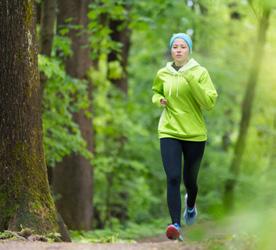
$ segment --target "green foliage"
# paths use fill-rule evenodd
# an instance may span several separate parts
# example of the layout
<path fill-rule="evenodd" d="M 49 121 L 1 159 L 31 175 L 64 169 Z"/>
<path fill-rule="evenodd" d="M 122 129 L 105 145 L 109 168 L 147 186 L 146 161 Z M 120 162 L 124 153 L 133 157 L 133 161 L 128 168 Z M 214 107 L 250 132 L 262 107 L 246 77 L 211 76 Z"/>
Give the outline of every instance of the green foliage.
<path fill-rule="evenodd" d="M 107 69 L 106 56 L 100 58 L 98 70 L 91 70 L 90 77 L 95 86 L 93 94 L 94 119 L 95 141 L 97 146 L 95 150 L 95 157 L 93 162 L 95 169 L 95 187 L 102 187 L 95 192 L 94 201 L 95 208 L 99 213 L 100 221 L 110 224 L 114 224 L 110 217 L 116 217 L 122 220 L 128 219 L 141 220 L 149 215 L 148 210 L 150 205 L 155 199 L 151 193 L 149 185 L 142 176 L 148 175 L 148 168 L 137 155 L 136 148 L 133 148 L 139 137 L 144 137 L 147 131 L 129 115 L 133 112 L 133 105 L 124 95 L 121 91 L 108 80 L 106 75 Z M 138 194 L 143 194 L 141 198 Z"/>
<path fill-rule="evenodd" d="M 64 28 L 60 30 L 60 34 L 62 35 L 56 35 L 54 36 L 52 54 L 54 56 L 59 56 L 60 58 L 67 57 L 72 55 L 71 45 L 71 41 L 68 37 L 64 36 L 69 32 L 69 29 L 68 28 Z"/>
<path fill-rule="evenodd" d="M 122 6 L 125 4 L 124 1 L 111 1 L 97 0 L 90 4 L 90 10 L 88 14 L 89 22 L 88 29 L 92 34 L 89 39 L 90 44 L 93 49 L 92 52 L 92 56 L 94 59 L 98 58 L 102 54 L 107 54 L 112 51 L 120 52 L 122 44 L 111 39 L 111 35 L 112 31 L 109 26 L 109 22 L 112 20 L 118 20 L 122 21 L 121 28 L 125 25 L 124 21 L 127 21 L 128 17 L 127 10 Z"/>
<path fill-rule="evenodd" d="M 145 220 L 150 216 L 161 216 L 167 212 L 165 198 L 165 177 L 160 157 L 156 128 L 161 110 L 156 109 L 151 103 L 151 84 L 157 69 L 164 65 L 167 59 L 164 55 L 167 47 L 167 41 L 173 32 L 187 31 L 191 29 L 195 31 L 194 44 L 195 48 L 194 57 L 210 70 L 213 79 L 220 93 L 220 100 L 215 111 L 209 113 L 206 119 L 208 126 L 213 128 L 209 134 L 209 151 L 202 165 L 201 186 L 202 197 L 198 199 L 206 211 L 211 207 L 214 214 L 221 213 L 220 206 L 224 180 L 228 178 L 228 167 L 230 162 L 233 143 L 239 120 L 239 104 L 241 100 L 243 87 L 239 84 L 232 84 L 244 81 L 245 76 L 244 72 L 248 67 L 248 53 L 251 47 L 246 45 L 250 39 L 245 34 L 246 25 L 241 30 L 239 24 L 225 29 L 230 21 L 227 7 L 222 3 L 216 3 L 216 8 L 209 8 L 210 15 L 202 16 L 201 12 L 194 11 L 178 1 L 157 3 L 140 1 L 136 5 L 132 5 L 130 13 L 131 21 L 129 25 L 133 28 L 132 45 L 128 68 L 129 78 L 129 89 L 127 103 L 115 87 L 106 82 L 105 75 L 107 71 L 111 72 L 109 77 L 115 79 L 120 77 L 121 72 L 118 61 L 108 65 L 100 61 L 100 72 L 93 72 L 92 82 L 97 86 L 95 97 L 95 111 L 96 145 L 95 170 L 96 186 L 104 187 L 95 194 L 95 202 L 96 210 L 101 211 L 100 217 L 102 221 L 110 220 L 111 210 L 115 207 L 128 208 L 127 215 L 138 220 Z M 119 17 L 114 17 L 107 6 L 115 4 L 111 1 L 107 1 L 99 9 L 94 8 L 90 13 L 92 31 L 97 32 L 92 39 L 99 39 L 99 50 L 94 45 L 93 48 L 97 53 L 106 55 L 114 45 L 110 38 L 110 31 L 105 23 L 96 22 L 101 14 L 107 13 L 110 19 Z M 142 172 L 131 171 L 127 176 L 127 171 L 121 176 L 119 167 L 124 166 L 123 162 L 130 163 L 129 158 L 138 159 Z M 224 134 L 229 137 L 228 149 L 222 149 L 222 138 Z M 139 183 L 145 183 L 145 189 L 141 189 L 141 195 L 137 196 Z M 127 138 L 121 150 L 117 138 Z M 122 195 L 122 190 L 127 190 L 128 197 L 136 197 L 132 201 Z M 172 26 L 170 19 L 172 12 L 177 23 Z M 242 58 L 238 53 L 240 47 L 245 47 Z M 219 54 L 215 58 L 207 56 L 213 53 Z M 240 42 L 233 41 L 233 37 L 240 37 Z M 233 59 L 239 56 L 239 63 Z M 215 22 L 219 17 L 223 22 Z M 226 115 L 225 119 L 215 119 Z M 210 45 L 206 48 L 206 39 Z M 137 172 L 141 176 L 138 182 Z M 139 215 L 136 211 L 145 211 Z M 204 20 L 204 27 L 200 24 Z M 98 44 L 95 40 L 92 45 Z M 134 183 L 130 187 L 128 183 Z M 215 178 L 219 175 L 221 179 Z M 117 187 L 116 181 L 120 183 Z M 113 188 L 108 187 L 110 183 Z M 116 202 L 112 202 L 113 198 Z"/>
<path fill-rule="evenodd" d="M 138 1 L 117 1 L 97 0 L 90 4 L 88 31 L 92 57 L 98 64 L 88 73 L 93 86 L 93 127 L 95 139 L 95 152 L 92 164 L 94 168 L 94 205 L 96 216 L 94 228 L 107 227 L 104 231 L 95 231 L 88 233 L 72 233 L 77 240 L 85 240 L 86 237 L 95 242 L 98 236 L 101 242 L 114 242 L 135 237 L 121 236 L 130 222 L 146 222 L 153 218 L 168 216 L 166 200 L 166 182 L 161 160 L 157 130 L 158 121 L 161 111 L 151 103 L 151 86 L 156 73 L 169 59 L 167 51 L 168 41 L 173 32 L 188 32 L 192 36 L 194 48 L 192 56 L 208 69 L 219 94 L 218 102 L 214 110 L 204 114 L 208 130 L 208 141 L 199 176 L 199 193 L 197 201 L 201 218 L 223 217 L 222 201 L 225 181 L 230 176 L 229 167 L 238 133 L 241 114 L 241 105 L 255 48 L 258 23 L 255 12 L 259 1 L 241 1 L 235 2 L 210 0 L 190 1 L 190 6 L 178 0 Z M 274 71 L 276 34 L 273 28 L 276 24 L 275 14 L 273 11 L 266 45 L 262 71 L 260 75 L 247 142 L 240 175 L 235 192 L 238 208 L 249 206 L 262 208 L 266 203 L 275 204 L 276 200 L 273 191 L 275 187 L 275 129 L 276 119 L 275 86 L 276 76 Z M 65 74 L 60 58 L 71 56 L 70 41 L 66 36 L 70 29 L 79 28 L 68 25 L 59 30 L 59 36 L 55 37 L 52 58 L 39 57 L 41 71 L 49 77 L 45 87 L 43 116 L 46 154 L 48 164 L 52 166 L 70 152 L 79 152 L 90 159 L 78 127 L 73 121 L 72 113 L 87 107 L 87 83 L 70 77 Z M 112 40 L 112 31 L 108 24 L 113 20 L 121 21 L 121 30 L 127 25 L 131 30 L 131 47 L 127 65 L 128 93 L 124 93 L 110 82 L 115 79 L 119 80 L 123 75 L 120 53 L 124 45 Z M 235 236 L 233 232 L 210 240 L 210 245 L 216 246 L 227 244 L 236 248 L 236 239 L 247 247 L 251 236 L 241 235 Z M 112 51 L 117 53 L 117 61 L 107 62 L 108 54 Z M 152 228 L 155 234 L 160 229 Z M 238 14 L 237 18 L 233 18 L 233 13 Z M 135 235 L 140 236 L 136 227 Z M 139 225 L 142 231 L 146 229 Z"/>
<path fill-rule="evenodd" d="M 148 149 L 153 159 L 150 169 L 155 176 L 160 172 L 160 177 L 148 179 L 155 194 L 164 199 L 165 185 L 159 154 L 159 143 L 155 136 L 159 116 L 161 112 L 150 104 L 151 94 L 151 86 L 153 78 L 157 70 L 164 65 L 167 59 L 164 55 L 170 35 L 174 32 L 193 30 L 194 52 L 192 56 L 208 69 L 219 94 L 218 102 L 214 110 L 204 114 L 208 130 L 208 142 L 199 177 L 199 191 L 198 201 L 201 211 L 210 216 L 223 216 L 222 201 L 225 180 L 229 177 L 229 167 L 239 127 L 241 104 L 251 62 L 254 51 L 257 32 L 257 25 L 255 17 L 251 12 L 251 8 L 245 3 L 235 4 L 241 16 L 240 20 L 230 18 L 231 9 L 226 1 L 212 1 L 211 6 L 205 3 L 209 1 L 198 1 L 207 7 L 208 11 L 204 14 L 200 11 L 200 6 L 195 6 L 195 12 L 185 6 L 179 6 L 172 1 L 172 8 L 167 8 L 162 14 L 162 21 L 156 18 L 153 26 L 149 29 L 145 26 L 133 34 L 133 45 L 130 58 L 129 69 L 130 84 L 129 97 L 132 103 L 139 103 L 139 111 L 133 114 L 149 132 L 152 144 L 144 143 L 144 150 Z M 256 180 L 260 172 L 268 168 L 268 159 L 271 155 L 273 128 L 274 110 L 273 99 L 274 93 L 272 84 L 275 77 L 272 67 L 274 60 L 272 56 L 275 42 L 271 40 L 268 44 L 263 69 L 267 70 L 265 81 L 260 78 L 260 89 L 257 93 L 260 99 L 257 103 L 263 103 L 261 111 L 255 111 L 252 119 L 256 119 L 258 114 L 262 129 L 266 131 L 263 135 L 262 143 L 260 143 L 259 138 L 250 132 L 248 143 L 255 149 L 246 152 L 242 168 L 249 171 L 242 171 L 238 182 L 237 199 L 243 204 L 244 199 L 251 200 L 258 189 L 260 182 Z M 172 14 L 174 8 L 174 20 L 180 23 L 181 16 L 186 18 L 190 21 L 179 25 L 171 25 L 171 19 L 167 17 Z M 272 187 L 271 179 L 265 184 L 268 179 L 267 172 L 263 172 L 262 185 Z M 163 180 L 164 186 L 156 185 Z M 260 92 L 265 88 L 269 90 L 264 93 Z M 268 34 L 274 34 L 271 29 Z M 263 84 L 271 86 L 266 88 Z M 251 131 L 256 131 L 254 126 Z M 250 163 L 245 160 L 250 158 Z M 146 162 L 151 161 L 147 157 Z M 265 97 L 266 101 L 261 101 Z M 151 144 L 151 149 L 147 148 Z M 271 27 L 275 26 L 272 22 Z"/>
<path fill-rule="evenodd" d="M 34 234 L 34 230 L 33 230 L 29 228 L 22 228 L 21 226 L 21 230 L 17 232 L 15 231 L 6 230 L 2 232 L 0 232 L 0 240 L 22 240 L 27 241 L 25 240 L 34 241 L 53 242 L 61 242 L 61 235 L 58 233 L 50 233 L 43 235 Z"/>
<path fill-rule="evenodd" d="M 12 232 L 8 231 L 2 231 L 4 232 L 0 232 L 0 240 L 10 239 L 15 238 L 14 234 Z"/>
<path fill-rule="evenodd" d="M 85 231 L 70 231 L 70 236 L 74 242 L 91 243 L 106 243 L 131 242 L 135 242 L 140 239 L 153 236 L 163 233 L 164 229 L 164 221 L 159 219 L 150 223 L 137 224 L 129 222 L 127 225 L 119 225 L 112 229 L 108 228 L 101 230 L 96 230 L 84 232 Z"/>
<path fill-rule="evenodd" d="M 64 68 L 61 62 L 58 58 L 49 58 L 39 54 L 39 68 L 46 76 L 48 80 L 44 83 L 43 110 L 43 123 L 44 145 L 45 148 L 47 165 L 52 167 L 64 157 L 74 152 L 77 152 L 90 159 L 92 157 L 86 148 L 86 144 L 82 137 L 78 126 L 73 119 L 73 114 L 79 110 L 87 108 L 88 104 L 87 91 L 86 92 L 87 83 L 69 76 L 65 73 Z"/>

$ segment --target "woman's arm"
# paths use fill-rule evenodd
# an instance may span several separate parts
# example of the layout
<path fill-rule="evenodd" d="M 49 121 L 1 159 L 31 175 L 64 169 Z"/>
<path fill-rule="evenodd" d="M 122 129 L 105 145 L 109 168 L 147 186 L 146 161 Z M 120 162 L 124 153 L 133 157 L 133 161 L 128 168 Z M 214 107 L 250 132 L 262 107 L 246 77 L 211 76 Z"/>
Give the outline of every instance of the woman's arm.
<path fill-rule="evenodd" d="M 159 77 L 159 76 L 158 72 L 154 80 L 153 84 L 152 89 L 154 93 L 152 97 L 152 102 L 158 106 L 159 107 L 163 106 L 162 105 L 160 101 L 161 99 L 165 99 L 163 91 L 163 86 L 162 81 Z"/>
<path fill-rule="evenodd" d="M 190 87 L 193 95 L 196 100 L 201 107 L 206 110 L 210 110 L 215 106 L 216 100 L 218 96 L 217 92 L 214 86 L 207 70 L 204 70 L 203 74 L 201 75 L 199 79 L 195 79 L 197 78 L 190 72 L 188 72 L 185 75 L 186 80 L 187 80 Z"/>

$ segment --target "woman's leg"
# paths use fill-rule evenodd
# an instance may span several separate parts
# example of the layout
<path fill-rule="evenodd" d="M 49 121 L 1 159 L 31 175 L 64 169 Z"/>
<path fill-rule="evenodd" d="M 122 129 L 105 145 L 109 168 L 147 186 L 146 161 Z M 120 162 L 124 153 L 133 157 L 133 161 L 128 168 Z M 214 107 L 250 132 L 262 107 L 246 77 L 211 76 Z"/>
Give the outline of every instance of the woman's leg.
<path fill-rule="evenodd" d="M 183 175 L 184 185 L 185 185 L 188 196 L 187 204 L 189 208 L 193 208 L 195 204 L 197 193 L 198 192 L 197 179 L 201 161 L 204 153 L 205 143 L 207 142 L 203 141 L 199 142 L 195 141 L 182 141 L 182 146 L 184 157 L 184 166 Z"/>
<path fill-rule="evenodd" d="M 180 226 L 181 208 L 180 184 L 181 182 L 181 168 L 182 150 L 181 141 L 176 139 L 170 138 L 161 138 L 160 141 L 161 154 L 164 168 L 167 178 L 167 201 L 170 214 L 173 223 L 178 223 Z"/>

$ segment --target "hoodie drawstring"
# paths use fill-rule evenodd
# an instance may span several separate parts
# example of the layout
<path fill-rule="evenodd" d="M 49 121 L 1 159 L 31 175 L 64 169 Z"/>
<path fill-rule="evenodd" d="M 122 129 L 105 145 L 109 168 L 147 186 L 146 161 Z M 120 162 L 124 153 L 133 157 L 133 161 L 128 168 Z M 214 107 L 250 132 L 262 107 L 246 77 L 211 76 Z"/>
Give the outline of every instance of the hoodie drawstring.
<path fill-rule="evenodd" d="M 179 77 L 181 77 L 180 74 L 177 74 L 177 73 L 173 75 L 176 76 L 177 75 L 177 79 L 176 83 L 177 87 L 177 92 L 176 96 L 178 97 L 179 90 L 179 86 L 180 82 Z M 172 90 L 172 84 L 173 84 L 171 79 L 170 83 L 169 96 L 171 96 Z"/>
<path fill-rule="evenodd" d="M 179 76 L 181 75 L 177 74 L 177 98 L 178 96 L 179 84 L 180 84 L 179 80 Z"/>

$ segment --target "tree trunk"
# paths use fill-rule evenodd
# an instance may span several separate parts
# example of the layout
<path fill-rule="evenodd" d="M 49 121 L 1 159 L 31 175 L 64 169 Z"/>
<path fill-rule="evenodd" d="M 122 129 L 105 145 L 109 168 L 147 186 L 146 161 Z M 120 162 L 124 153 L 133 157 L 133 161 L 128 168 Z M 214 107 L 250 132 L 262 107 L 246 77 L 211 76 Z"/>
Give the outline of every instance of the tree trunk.
<path fill-rule="evenodd" d="M 0 91 L 1 95 L 0 102 L 0 212 L 0 229 L 19 230 L 21 226 L 31 228 L 38 233 L 56 232 L 58 229 L 55 206 L 50 193 L 47 176 L 42 139 L 41 98 L 37 61 L 37 51 L 35 31 L 34 12 L 34 1 L 26 0 L 0 1 L 0 56 L 1 60 L 0 77 Z"/>
<path fill-rule="evenodd" d="M 206 46 L 206 44 L 202 45 L 199 43 L 198 42 L 198 37 L 197 32 L 198 32 L 197 28 L 197 24 L 193 22 L 192 27 L 192 33 L 193 47 L 193 51 L 197 50 L 198 53 L 208 57 L 210 52 L 209 46 Z M 191 1 L 190 2 L 190 7 L 195 14 L 195 15 L 199 15 L 199 18 L 208 19 L 209 10 L 208 9 L 208 4 L 205 3 L 201 1 L 195 0 Z M 204 32 L 203 35 L 204 37 Z"/>
<path fill-rule="evenodd" d="M 41 11 L 41 20 L 40 25 L 41 23 L 40 49 L 40 53 L 49 57 L 51 56 L 51 53 L 52 47 L 55 31 L 55 26 L 57 6 L 56 0 L 45 0 L 42 2 Z M 62 240 L 67 242 L 71 242 L 70 235 L 66 226 L 60 214 L 57 214 L 57 220 L 59 228 L 59 232 L 60 232 L 62 236 Z M 40 75 L 41 89 L 42 93 L 41 96 L 43 96 L 43 89 L 44 89 L 47 78 L 42 72 Z M 53 168 L 51 167 L 47 167 L 48 179 L 50 186 L 52 182 L 53 170 Z"/>
<path fill-rule="evenodd" d="M 112 20 L 109 22 L 109 26 L 112 31 L 111 36 L 112 41 L 120 42 L 123 45 L 120 54 L 119 53 L 115 51 L 111 51 L 108 56 L 108 62 L 116 61 L 118 60 L 119 61 L 122 68 L 122 74 L 121 78 L 117 79 L 110 79 L 112 83 L 116 86 L 126 94 L 127 94 L 128 88 L 127 66 L 128 62 L 128 58 L 130 46 L 130 40 L 131 32 L 127 25 L 127 21 L 123 20 Z M 124 26 L 124 28 L 123 29 L 120 27 Z"/>
<path fill-rule="evenodd" d="M 56 8 L 57 8 L 56 4 L 56 0 L 45 0 L 42 2 L 41 15 L 41 33 L 40 48 L 40 52 L 45 55 L 50 56 L 51 54 L 52 46 L 54 35 L 54 30 L 56 18 Z"/>
<path fill-rule="evenodd" d="M 227 211 L 232 209 L 234 205 L 234 189 L 236 185 L 240 170 L 240 166 L 242 161 L 242 157 L 244 152 L 248 129 L 250 121 L 256 86 L 261 64 L 265 42 L 266 32 L 268 28 L 268 24 L 270 13 L 270 9 L 264 9 L 263 15 L 261 18 L 259 25 L 255 53 L 253 59 L 250 72 L 248 81 L 247 86 L 243 100 L 242 107 L 242 113 L 239 130 L 238 138 L 234 149 L 234 153 L 232 161 L 230 167 L 229 171 L 231 176 L 226 180 L 224 194 L 224 206 Z"/>
<path fill-rule="evenodd" d="M 42 2 L 41 11 L 41 24 L 40 49 L 40 53 L 49 57 L 51 56 L 52 45 L 55 32 L 54 31 L 55 24 L 56 18 L 57 5 L 56 0 L 45 0 Z M 41 71 L 40 76 L 41 88 L 42 94 L 41 94 L 43 97 L 43 90 L 45 86 L 45 83 L 47 79 L 46 75 L 44 75 Z M 48 179 L 51 186 L 52 180 L 53 171 L 52 167 L 47 167 L 48 177 Z"/>
<path fill-rule="evenodd" d="M 276 164 L 276 149 L 275 151 L 276 145 L 276 114 L 274 111 L 273 116 L 273 130 L 272 139 L 273 137 L 272 142 L 272 149 L 270 157 L 270 161 L 269 161 L 271 166 L 273 166 L 275 170 Z"/>
<path fill-rule="evenodd" d="M 53 188 L 55 193 L 61 195 L 61 198 L 56 202 L 58 210 L 66 223 L 70 229 L 81 230 L 87 230 L 91 229 L 92 215 L 92 186 L 93 170 L 89 161 L 82 156 L 74 154 L 65 157 L 62 162 L 56 165 L 53 176 Z M 65 60 L 66 72 L 73 77 L 80 79 L 86 78 L 87 69 L 91 66 L 91 61 L 89 57 L 88 37 L 84 30 L 74 29 L 70 29 L 69 36 L 72 41 L 73 56 Z M 84 0 L 79 1 L 75 0 L 70 1 L 62 0 L 58 0 L 58 7 L 59 11 L 58 16 L 58 26 L 65 25 L 70 19 L 70 25 L 80 25 L 86 28 L 88 20 L 87 16 L 89 0 Z M 92 120 L 86 116 L 84 110 L 83 110 L 73 114 L 74 121 L 79 125 L 83 138 L 86 140 L 88 149 L 91 153 L 93 150 L 93 144 L 92 140 L 93 136 L 92 129 Z M 91 91 L 91 84 L 89 84 L 88 89 L 90 101 L 90 106 L 88 111 L 91 112 Z"/>
<path fill-rule="evenodd" d="M 128 91 L 128 75 L 127 71 L 128 59 L 131 42 L 130 43 L 131 35 L 131 31 L 128 26 L 129 24 L 129 20 L 122 20 L 111 19 L 109 22 L 109 27 L 112 32 L 110 36 L 111 40 L 120 43 L 122 46 L 120 52 L 113 50 L 108 54 L 108 62 L 119 61 L 120 65 L 122 69 L 122 74 L 120 78 L 113 79 L 109 79 L 115 86 L 125 94 L 125 97 L 127 97 Z M 113 187 L 113 179 L 115 175 L 114 175 L 113 171 L 105 176 L 108 180 L 109 185 L 106 198 L 106 209 L 105 222 L 110 222 L 111 217 L 115 217 L 119 219 L 122 224 L 128 219 L 127 208 L 121 204 L 115 204 L 110 195 L 111 191 Z M 127 138 L 123 134 L 119 139 L 119 147 L 118 154 L 121 154 L 124 148 L 125 143 L 127 142 Z M 126 199 L 128 196 L 128 192 L 126 189 L 124 192 L 120 192 L 120 196 Z M 128 13 L 131 6 L 124 3 L 124 7 Z"/>

